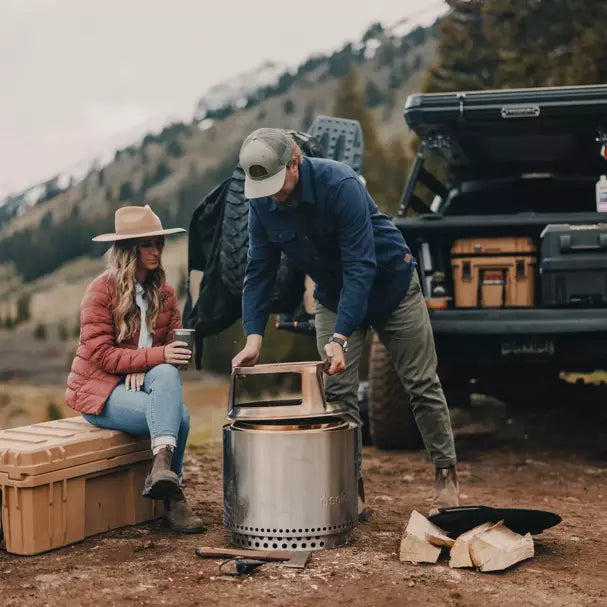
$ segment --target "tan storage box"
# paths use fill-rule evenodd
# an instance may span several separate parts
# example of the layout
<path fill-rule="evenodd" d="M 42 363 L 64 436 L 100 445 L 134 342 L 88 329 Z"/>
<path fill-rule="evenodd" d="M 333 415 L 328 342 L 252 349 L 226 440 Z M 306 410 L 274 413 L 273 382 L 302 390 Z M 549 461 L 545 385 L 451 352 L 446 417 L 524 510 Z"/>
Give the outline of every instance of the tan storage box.
<path fill-rule="evenodd" d="M 495 238 L 463 239 L 456 240 L 451 250 L 451 260 L 453 276 L 455 307 L 529 307 L 534 304 L 535 282 L 536 249 L 532 239 L 523 237 L 507 238 Z"/>
<path fill-rule="evenodd" d="M 81 417 L 77 417 L 0 431 L 0 491 L 2 528 L 6 550 L 15 554 L 32 555 L 80 541 L 89 536 L 156 518 L 163 513 L 162 503 L 141 496 L 152 455 L 149 439 L 94 427 Z"/>

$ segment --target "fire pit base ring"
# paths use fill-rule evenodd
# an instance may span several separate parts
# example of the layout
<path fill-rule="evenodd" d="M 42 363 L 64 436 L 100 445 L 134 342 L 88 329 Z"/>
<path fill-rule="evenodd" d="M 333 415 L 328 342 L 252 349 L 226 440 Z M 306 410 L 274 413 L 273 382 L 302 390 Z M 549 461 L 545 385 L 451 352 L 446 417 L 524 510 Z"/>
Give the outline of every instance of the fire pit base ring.
<path fill-rule="evenodd" d="M 248 549 L 267 550 L 302 550 L 315 551 L 335 548 L 346 545 L 351 539 L 353 529 L 351 528 L 339 533 L 329 535 L 298 537 L 249 535 L 233 532 L 231 534 L 231 542 L 234 546 L 241 547 Z"/>

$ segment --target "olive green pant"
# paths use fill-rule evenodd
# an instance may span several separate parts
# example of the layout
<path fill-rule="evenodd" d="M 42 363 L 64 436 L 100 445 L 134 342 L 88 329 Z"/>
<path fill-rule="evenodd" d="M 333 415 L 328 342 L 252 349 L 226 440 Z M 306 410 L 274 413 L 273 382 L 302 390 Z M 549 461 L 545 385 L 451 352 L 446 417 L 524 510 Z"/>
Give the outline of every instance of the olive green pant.
<path fill-rule="evenodd" d="M 436 467 L 448 467 L 456 465 L 456 456 L 448 406 L 436 371 L 437 359 L 430 321 L 417 274 L 414 271 L 408 293 L 383 326 L 375 328 L 379 338 L 389 352 L 397 373 L 410 399 L 411 407 L 429 457 Z M 364 343 L 365 331 L 357 330 L 348 338 L 348 349 L 345 353 L 346 369 L 343 373 L 325 377 L 325 393 L 329 406 L 346 412 L 341 416 L 358 427 L 357 474 L 361 477 L 361 459 L 362 455 L 361 422 L 358 404 L 359 365 Z M 324 357 L 324 347 L 334 332 L 336 314 L 317 302 L 315 312 L 316 339 L 320 357 Z"/>

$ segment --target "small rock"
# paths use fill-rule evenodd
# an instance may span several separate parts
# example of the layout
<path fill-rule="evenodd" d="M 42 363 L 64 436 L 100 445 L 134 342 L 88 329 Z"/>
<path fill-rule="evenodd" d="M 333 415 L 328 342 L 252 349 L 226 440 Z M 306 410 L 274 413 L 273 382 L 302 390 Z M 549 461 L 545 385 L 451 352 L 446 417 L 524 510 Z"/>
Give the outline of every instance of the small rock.
<path fill-rule="evenodd" d="M 524 461 L 524 464 L 529 465 L 549 466 L 546 462 L 541 461 L 530 458 L 526 458 Z"/>
<path fill-rule="evenodd" d="M 410 483 L 414 481 L 414 475 L 411 474 L 407 474 L 402 477 L 403 482 Z"/>
<path fill-rule="evenodd" d="M 450 569 L 448 573 L 449 577 L 453 580 L 459 583 L 463 581 L 463 577 L 459 572 L 452 569 Z"/>
<path fill-rule="evenodd" d="M 577 536 L 570 536 L 570 541 L 578 542 L 581 541 L 581 538 Z"/>
<path fill-rule="evenodd" d="M 63 582 L 57 574 L 40 574 L 34 577 L 34 580 L 42 584 L 47 584 L 53 586 L 58 586 Z"/>
<path fill-rule="evenodd" d="M 413 581 L 409 581 L 407 585 L 409 586 L 407 587 L 413 587 L 415 586 L 415 582 Z"/>
<path fill-rule="evenodd" d="M 314 591 L 317 591 L 318 589 L 318 585 L 314 584 L 312 584 L 311 587 Z"/>

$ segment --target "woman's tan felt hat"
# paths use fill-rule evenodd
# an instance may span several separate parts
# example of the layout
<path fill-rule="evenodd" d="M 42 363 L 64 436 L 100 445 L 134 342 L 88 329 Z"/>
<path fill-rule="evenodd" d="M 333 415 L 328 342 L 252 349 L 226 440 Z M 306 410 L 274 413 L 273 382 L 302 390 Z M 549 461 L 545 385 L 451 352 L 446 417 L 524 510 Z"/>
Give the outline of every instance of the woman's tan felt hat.
<path fill-rule="evenodd" d="M 151 209 L 149 205 L 142 206 L 125 206 L 118 209 L 115 213 L 115 233 L 102 234 L 95 237 L 91 240 L 104 242 L 137 238 L 164 235 L 172 234 L 187 231 L 182 228 L 163 229 L 160 219 Z"/>

